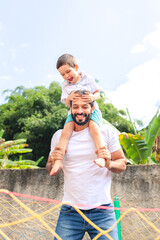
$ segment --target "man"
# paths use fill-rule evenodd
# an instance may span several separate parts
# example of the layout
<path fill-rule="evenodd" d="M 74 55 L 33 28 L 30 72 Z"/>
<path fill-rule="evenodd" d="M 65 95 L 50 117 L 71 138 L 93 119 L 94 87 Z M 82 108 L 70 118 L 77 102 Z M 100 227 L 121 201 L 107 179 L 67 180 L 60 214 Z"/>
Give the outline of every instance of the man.
<path fill-rule="evenodd" d="M 113 226 L 116 221 L 112 201 L 110 194 L 111 178 L 111 172 L 119 173 L 126 169 L 126 159 L 119 143 L 118 136 L 114 129 L 108 125 L 101 128 L 101 132 L 106 146 L 98 151 L 98 158 L 105 158 L 105 167 L 101 168 L 93 162 L 97 158 L 95 146 L 94 142 L 90 134 L 88 126 L 91 115 L 94 110 L 94 103 L 86 103 L 83 97 L 85 93 L 84 91 L 77 91 L 79 98 L 74 99 L 71 103 L 71 109 L 72 117 L 75 123 L 74 131 L 69 141 L 67 152 L 65 155 L 64 160 L 60 150 L 61 149 L 56 148 L 61 134 L 61 130 L 58 130 L 53 136 L 51 144 L 51 152 L 48 159 L 47 168 L 48 172 L 52 175 L 52 168 L 54 161 L 63 160 L 64 182 L 64 191 L 63 202 L 69 202 L 71 205 L 63 205 L 61 209 L 56 229 L 56 233 L 64 240 L 81 240 L 87 231 L 92 240 L 99 232 L 99 231 L 93 227 L 86 221 L 82 218 L 72 206 L 73 205 L 77 207 L 95 224 L 101 229 L 106 230 Z M 117 227 L 115 227 L 108 233 L 114 240 L 118 240 Z M 109 238 L 104 235 L 97 239 L 105 240 Z"/>

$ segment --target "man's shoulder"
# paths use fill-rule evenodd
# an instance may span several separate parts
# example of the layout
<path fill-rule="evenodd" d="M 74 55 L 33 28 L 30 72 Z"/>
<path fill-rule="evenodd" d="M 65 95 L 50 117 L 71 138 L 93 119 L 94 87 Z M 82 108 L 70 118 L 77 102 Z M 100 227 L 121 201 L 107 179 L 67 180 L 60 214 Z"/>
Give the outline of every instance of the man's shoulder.
<path fill-rule="evenodd" d="M 60 137 L 61 135 L 62 129 L 57 130 L 54 134 L 53 133 L 52 139 L 56 139 Z"/>
<path fill-rule="evenodd" d="M 119 135 L 119 131 L 112 125 L 109 123 L 104 123 L 106 124 L 102 123 L 101 126 L 101 130 L 102 134 L 110 136 L 115 135 L 119 136 L 117 135 Z"/>

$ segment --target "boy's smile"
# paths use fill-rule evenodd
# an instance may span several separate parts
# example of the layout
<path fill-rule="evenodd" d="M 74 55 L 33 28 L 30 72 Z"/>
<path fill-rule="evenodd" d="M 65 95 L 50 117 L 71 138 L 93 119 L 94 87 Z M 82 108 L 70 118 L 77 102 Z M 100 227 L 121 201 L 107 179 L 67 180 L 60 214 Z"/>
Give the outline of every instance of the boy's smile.
<path fill-rule="evenodd" d="M 78 65 L 77 65 L 74 67 L 72 67 L 67 64 L 64 64 L 66 65 L 62 65 L 61 68 L 60 66 L 58 70 L 63 78 L 68 82 L 73 84 L 78 82 L 79 81 L 81 77 L 78 71 Z"/>

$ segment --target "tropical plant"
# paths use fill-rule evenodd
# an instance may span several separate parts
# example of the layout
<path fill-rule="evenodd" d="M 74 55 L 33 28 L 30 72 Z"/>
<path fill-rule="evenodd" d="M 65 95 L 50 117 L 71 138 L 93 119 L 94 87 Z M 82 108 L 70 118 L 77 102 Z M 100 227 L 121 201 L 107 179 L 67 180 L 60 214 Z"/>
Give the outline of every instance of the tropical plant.
<path fill-rule="evenodd" d="M 19 156 L 19 159 L 15 160 L 14 161 L 9 159 L 9 156 L 14 155 L 21 154 L 25 153 L 32 152 L 32 149 L 26 148 L 27 146 L 28 148 L 28 144 L 26 144 L 26 139 L 22 139 L 6 141 L 4 140 L 6 139 L 2 138 L 4 133 L 4 130 L 1 130 L 0 133 L 0 169 L 9 168 L 37 168 L 39 163 L 43 158 L 44 157 L 42 157 L 35 162 L 36 161 L 28 160 L 22 160 L 22 155 Z"/>
<path fill-rule="evenodd" d="M 119 138 L 120 142 L 124 149 L 128 157 L 130 162 L 134 164 L 150 164 L 157 163 L 157 162 L 153 154 L 152 149 L 153 148 L 156 137 L 159 135 L 160 131 L 160 118 L 159 107 L 155 115 L 151 121 L 150 122 L 145 132 L 140 132 L 135 135 L 130 133 L 121 133 L 119 136 Z"/>

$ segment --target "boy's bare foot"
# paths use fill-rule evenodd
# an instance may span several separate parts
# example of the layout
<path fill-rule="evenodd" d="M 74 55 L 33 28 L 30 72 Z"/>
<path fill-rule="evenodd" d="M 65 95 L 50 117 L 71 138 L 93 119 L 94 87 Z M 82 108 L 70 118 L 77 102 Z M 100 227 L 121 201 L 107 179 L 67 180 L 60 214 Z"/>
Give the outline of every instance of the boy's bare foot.
<path fill-rule="evenodd" d="M 50 175 L 53 176 L 57 175 L 62 169 L 63 167 L 63 161 L 62 161 L 64 156 L 67 151 L 68 150 L 65 150 L 57 146 L 55 147 L 54 156 L 54 163 L 52 168 L 50 172 Z"/>
<path fill-rule="evenodd" d="M 94 160 L 94 163 L 100 167 L 102 168 L 105 167 L 105 159 L 101 158 L 96 158 L 98 159 Z"/>

